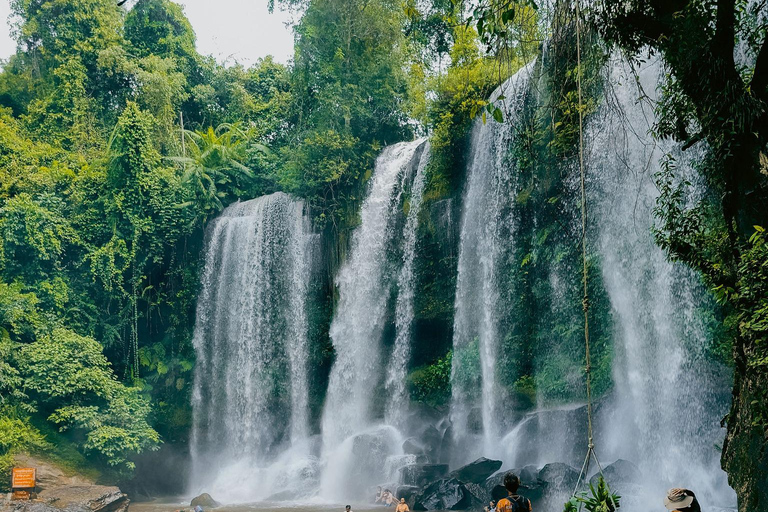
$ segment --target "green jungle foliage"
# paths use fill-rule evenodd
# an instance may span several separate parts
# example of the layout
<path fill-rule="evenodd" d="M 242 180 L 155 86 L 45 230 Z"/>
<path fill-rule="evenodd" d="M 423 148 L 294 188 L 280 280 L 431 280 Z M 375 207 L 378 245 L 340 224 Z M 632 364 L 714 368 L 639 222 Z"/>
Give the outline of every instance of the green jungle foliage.
<path fill-rule="evenodd" d="M 767 373 L 768 289 L 765 185 L 766 71 L 735 67 L 724 84 L 716 66 L 698 66 L 726 57 L 706 54 L 723 41 L 711 10 L 680 6 L 678 2 L 607 2 L 584 15 L 592 24 L 584 34 L 581 70 L 576 65 L 572 3 L 558 1 L 550 13 L 532 1 L 278 0 L 279 5 L 300 9 L 293 64 L 286 66 L 265 57 L 249 67 L 221 64 L 196 52 L 194 31 L 179 5 L 169 0 L 138 0 L 125 9 L 112 0 L 12 0 L 18 49 L 0 72 L 0 475 L 8 469 L 13 453 L 56 451 L 71 463 L 98 468 L 110 480 L 130 475 L 138 454 L 189 440 L 194 356 L 191 341 L 205 224 L 231 202 L 281 190 L 305 198 L 324 241 L 329 277 L 343 259 L 375 157 L 383 146 L 428 133 L 432 149 L 418 235 L 415 347 L 407 385 L 413 400 L 440 409 L 450 404 L 452 358 L 480 356 L 450 352 L 459 235 L 447 232 L 445 218 L 458 218 L 472 123 L 503 121 L 503 105 L 486 101 L 494 87 L 541 54 L 541 41 L 549 40 L 547 59 L 533 68 L 541 96 L 528 98 L 510 156 L 516 163 L 516 195 L 509 200 L 519 219 L 516 248 L 502 282 L 509 310 L 503 320 L 499 379 L 505 394 L 520 408 L 584 399 L 583 341 L 577 217 L 580 203 L 564 182 L 576 157 L 579 109 L 587 116 L 597 110 L 603 93 L 601 71 L 614 43 L 634 52 L 647 43 L 669 60 L 657 134 L 695 143 L 703 138 L 714 149 L 699 165 L 711 193 L 693 207 L 670 159 L 659 176 L 657 241 L 670 255 L 699 271 L 723 308 L 704 311 L 714 337 L 710 357 L 735 363 L 738 391 L 728 424 L 757 439 L 768 421 L 764 384 Z M 610 390 L 613 326 L 605 291 L 600 288 L 600 257 L 589 255 L 594 391 L 600 397 Z M 322 390 L 335 355 L 327 332 L 336 298 L 332 280 L 326 276 L 317 310 L 311 311 L 311 337 L 318 345 L 312 380 Z M 763 28 L 747 6 L 731 13 L 757 62 Z M 737 435 L 731 446 L 735 468 L 751 452 Z M 316 392 L 310 399 L 315 419 L 325 397 Z M 559 277 L 561 301 L 553 301 L 552 275 Z M 709 41 L 709 51 L 683 43 L 688 39 Z M 584 100 L 579 105 L 575 78 L 583 76 Z M 612 5 L 642 12 L 631 20 Z M 645 26 L 643 15 L 659 22 Z"/>

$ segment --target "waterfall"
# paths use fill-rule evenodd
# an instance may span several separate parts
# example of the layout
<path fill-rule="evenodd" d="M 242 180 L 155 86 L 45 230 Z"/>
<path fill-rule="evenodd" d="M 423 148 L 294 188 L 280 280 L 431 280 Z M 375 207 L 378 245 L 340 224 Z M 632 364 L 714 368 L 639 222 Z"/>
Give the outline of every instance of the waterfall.
<path fill-rule="evenodd" d="M 507 151 L 515 136 L 515 122 L 522 109 L 534 63 L 530 63 L 507 81 L 493 94 L 492 101 L 504 94 L 504 123 L 498 123 L 489 117 L 485 123 L 478 119 L 473 127 L 468 168 L 467 188 L 464 200 L 461 224 L 453 340 L 452 387 L 452 415 L 455 440 L 466 445 L 470 444 L 467 437 L 478 430 L 482 431 L 483 449 L 484 453 L 493 453 L 494 446 L 500 437 L 496 420 L 500 408 L 499 391 L 496 379 L 496 365 L 500 342 L 500 323 L 506 303 L 500 298 L 504 291 L 499 289 L 500 273 L 506 271 L 505 262 L 514 249 L 513 233 L 517 221 L 511 208 L 516 192 L 517 164 Z M 472 408 L 479 405 L 482 425 L 470 425 Z M 478 454 L 464 454 L 465 459 Z"/>
<path fill-rule="evenodd" d="M 680 264 L 670 263 L 653 239 L 651 231 L 654 221 L 652 212 L 658 192 L 652 178 L 664 153 L 675 157 L 679 175 L 696 183 L 690 155 L 669 141 L 656 142 L 650 134 L 655 118 L 653 110 L 657 87 L 662 75 L 661 65 L 657 62 L 644 65 L 635 78 L 628 65 L 615 58 L 611 63 L 606 103 L 587 125 L 588 172 L 596 248 L 601 258 L 603 281 L 610 300 L 616 327 L 613 371 L 616 394 L 602 421 L 607 453 L 632 460 L 646 473 L 663 482 L 695 488 L 705 502 L 726 506 L 733 494 L 720 467 L 718 446 L 725 433 L 719 426 L 720 419 L 727 411 L 728 374 L 707 359 L 708 334 L 697 310 L 707 307 L 707 295 L 694 272 Z"/>
<path fill-rule="evenodd" d="M 393 363 L 384 359 L 382 335 L 390 319 L 389 308 L 399 265 L 393 265 L 393 254 L 398 254 L 398 219 L 407 182 L 412 176 L 418 150 L 423 148 L 424 140 L 387 146 L 379 155 L 360 214 L 360 224 L 353 233 L 349 258 L 341 268 L 336 279 L 339 298 L 330 331 L 336 357 L 330 376 L 323 416 L 323 453 L 329 464 L 323 476 L 322 492 L 328 497 L 339 497 L 362 491 L 360 483 L 374 484 L 377 478 L 383 478 L 384 459 L 400 450 L 397 432 L 390 428 L 377 427 L 374 420 L 385 411 L 380 392 L 387 368 Z M 398 357 L 405 357 L 408 350 L 403 337 Z M 420 203 L 423 183 L 412 199 Z M 411 327 L 403 325 L 400 330 L 405 338 Z M 404 282 L 413 280 L 411 276 L 404 276 Z M 364 469 L 366 459 L 372 466 Z"/>
<path fill-rule="evenodd" d="M 659 170 L 662 156 L 669 153 L 675 156 L 679 177 L 697 183 L 690 153 L 704 150 L 696 147 L 684 153 L 671 141 L 656 142 L 650 133 L 655 121 L 655 95 L 662 76 L 660 63 L 645 64 L 636 78 L 618 58 L 608 63 L 604 105 L 586 121 L 587 177 L 591 260 L 598 266 L 611 311 L 614 390 L 598 404 L 595 442 L 604 464 L 623 457 L 637 464 L 646 476 L 645 491 L 659 493 L 672 486 L 695 487 L 705 505 L 731 506 L 736 500 L 719 465 L 719 446 L 725 433 L 718 425 L 728 406 L 729 372 L 707 354 L 710 341 L 703 315 L 712 305 L 696 274 L 685 266 L 669 262 L 653 238 L 653 208 L 658 194 L 652 175 Z M 522 129 L 531 70 L 529 65 L 506 82 L 494 95 L 504 94 L 507 104 L 504 123 L 477 121 L 473 129 L 462 215 L 454 323 L 451 416 L 460 451 L 454 454 L 453 463 L 462 463 L 480 455 L 506 458 L 505 467 L 561 461 L 575 465 L 585 446 L 583 425 L 586 420 L 583 404 L 560 405 L 538 402 L 539 409 L 529 412 L 504 436 L 503 388 L 498 381 L 499 366 L 510 354 L 502 354 L 501 340 L 517 319 L 504 317 L 510 314 L 508 274 L 517 272 L 516 235 L 524 236 L 513 199 L 520 193 L 517 177 L 521 169 L 515 157 L 516 131 Z M 566 279 L 580 279 L 579 273 L 548 260 L 550 299 L 550 315 L 571 317 Z M 578 168 L 575 161 L 564 186 L 578 199 Z M 533 367 L 542 372 L 544 361 L 568 354 L 537 352 Z M 645 510 L 648 504 L 628 500 L 622 509 Z M 583 378 L 581 373 L 566 377 L 575 386 Z"/>
<path fill-rule="evenodd" d="M 387 406 L 384 418 L 389 425 L 402 426 L 403 411 L 408 402 L 405 383 L 410 360 L 412 327 L 414 316 L 414 293 L 415 281 L 414 266 L 416 255 L 417 231 L 422 200 L 426 183 L 426 167 L 429 160 L 429 143 L 425 144 L 412 185 L 408 212 L 402 236 L 403 249 L 402 262 L 398 277 L 397 286 L 398 292 L 395 313 L 395 321 L 396 335 L 393 351 L 387 366 L 387 374 L 385 388 L 387 395 Z"/>
<path fill-rule="evenodd" d="M 193 341 L 197 359 L 193 396 L 192 452 L 196 474 L 193 479 L 208 483 L 225 467 L 241 464 L 256 469 L 273 461 L 284 447 L 300 445 L 308 436 L 308 331 L 307 308 L 312 256 L 319 237 L 310 231 L 309 219 L 304 213 L 304 204 L 281 192 L 228 206 L 207 228 L 204 264 Z M 252 481 L 247 483 L 257 495 L 262 482 Z M 207 489 L 219 490 L 215 484 Z"/>

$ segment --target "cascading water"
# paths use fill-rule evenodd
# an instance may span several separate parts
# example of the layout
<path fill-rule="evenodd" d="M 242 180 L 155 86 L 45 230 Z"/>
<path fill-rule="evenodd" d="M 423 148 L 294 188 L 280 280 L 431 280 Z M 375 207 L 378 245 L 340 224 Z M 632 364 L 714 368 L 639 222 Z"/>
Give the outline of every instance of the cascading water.
<path fill-rule="evenodd" d="M 468 449 L 467 453 L 458 453 L 453 457 L 457 463 L 481 455 L 469 447 L 478 444 L 470 441 L 470 435 L 482 430 L 482 453 L 493 453 L 500 434 L 497 421 L 500 403 L 499 391 L 496 380 L 496 362 L 499 351 L 500 319 L 504 305 L 498 285 L 508 257 L 514 247 L 512 236 L 516 222 L 511 206 L 515 193 L 516 162 L 510 157 L 508 149 L 515 136 L 514 124 L 523 105 L 534 63 L 530 63 L 507 81 L 495 92 L 491 99 L 504 95 L 505 115 L 503 124 L 490 119 L 484 123 L 479 119 L 473 128 L 467 187 L 462 213 L 454 323 L 452 375 L 452 403 L 451 410 L 455 441 Z M 472 408 L 480 406 L 481 425 L 470 425 Z"/>
<path fill-rule="evenodd" d="M 275 489 L 267 481 L 260 470 L 275 460 L 282 449 L 305 445 L 309 429 L 307 366 L 309 357 L 307 307 L 313 254 L 319 238 L 312 231 L 302 203 L 281 192 L 228 206 L 208 227 L 204 268 L 193 341 L 197 357 L 193 398 L 193 418 L 192 453 L 194 464 L 193 487 L 204 486 L 214 492 L 219 491 L 219 479 L 235 466 L 241 486 L 225 491 L 228 496 L 246 501 L 271 494 Z"/>
<path fill-rule="evenodd" d="M 193 399 L 194 489 L 227 496 L 230 502 L 264 500 L 283 490 L 291 497 L 315 495 L 325 501 L 362 497 L 374 485 L 397 479 L 400 466 L 428 457 L 432 463 L 444 458 L 446 439 L 453 440 L 452 464 L 461 464 L 481 455 L 504 460 L 506 468 L 560 461 L 572 463 L 585 447 L 583 402 L 553 405 L 534 395 L 535 411 L 510 413 L 501 366 L 516 357 L 509 333 L 518 321 L 510 300 L 517 292 L 508 277 L 520 268 L 518 240 L 538 229 L 536 220 L 521 216 L 519 177 L 524 168 L 514 150 L 530 106 L 541 99 L 531 92 L 535 64 L 530 64 L 500 87 L 491 100 L 504 96 L 504 123 L 478 121 L 473 128 L 462 211 L 454 311 L 451 422 L 409 415 L 405 382 L 410 366 L 417 286 L 418 224 L 425 189 L 429 147 L 422 140 L 386 147 L 377 160 L 347 259 L 337 275 L 338 299 L 330 332 L 336 356 L 331 372 L 322 416 L 322 451 L 310 448 L 308 315 L 313 252 L 320 236 L 312 234 L 302 203 L 279 193 L 230 206 L 208 228 L 205 266 L 194 337 L 198 361 Z M 651 493 L 673 485 L 696 487 L 705 505 L 730 505 L 734 498 L 719 467 L 716 445 L 723 438 L 718 423 L 727 402 L 728 374 L 705 353 L 709 338 L 699 310 L 708 308 L 706 295 L 691 270 L 668 262 L 651 235 L 652 209 L 658 193 L 651 179 L 664 152 L 674 154 L 681 176 L 695 178 L 687 158 L 673 143 L 656 143 L 648 133 L 653 123 L 652 98 L 659 79 L 659 65 L 649 65 L 639 73 L 642 95 L 622 62 L 612 61 L 605 103 L 588 121 L 586 132 L 590 246 L 610 308 L 614 390 L 598 404 L 597 443 L 603 463 L 622 457 L 637 463 L 646 474 Z M 579 274 L 558 260 L 545 262 L 549 315 L 563 325 L 582 324 L 569 303 L 574 295 L 568 282 Z M 559 380 L 569 387 L 584 385 L 579 363 L 547 366 L 549 362 L 574 356 L 561 340 L 547 340 L 530 365 L 536 379 L 553 368 L 572 373 Z M 403 455 L 405 436 L 415 436 L 409 447 L 424 443 L 423 453 Z M 564 185 L 576 197 L 576 170 Z M 627 500 L 622 508 L 633 512 L 647 506 Z M 562 331 L 541 329 L 554 339 Z"/>
<path fill-rule="evenodd" d="M 415 272 L 414 267 L 416 257 L 417 229 L 426 180 L 426 168 L 429 158 L 429 143 L 425 144 L 412 185 L 410 202 L 402 238 L 403 242 L 402 266 L 399 272 L 397 284 L 398 292 L 395 313 L 395 322 L 396 334 L 394 346 L 387 368 L 385 387 L 387 398 L 387 406 L 385 412 L 385 423 L 398 427 L 402 427 L 404 407 L 408 404 L 405 386 L 411 349 L 412 326 L 414 317 Z"/>
<path fill-rule="evenodd" d="M 586 144 L 591 251 L 602 271 L 603 285 L 612 309 L 615 392 L 601 405 L 596 428 L 598 448 L 604 463 L 623 458 L 634 461 L 647 476 L 646 490 L 656 494 L 674 485 L 696 487 L 706 505 L 732 506 L 736 499 L 719 467 L 719 445 L 724 433 L 718 424 L 727 407 L 728 374 L 705 354 L 709 342 L 701 312 L 709 308 L 707 296 L 693 272 L 681 265 L 669 263 L 652 237 L 653 209 L 658 192 L 652 178 L 664 153 L 674 154 L 685 178 L 694 179 L 688 158 L 672 143 L 656 143 L 649 132 L 655 120 L 652 100 L 661 77 L 659 64 L 648 66 L 640 74 L 641 93 L 624 63 L 610 62 L 606 105 L 587 122 Z M 515 213 L 512 204 L 517 193 L 514 175 L 519 172 L 512 151 L 522 97 L 528 90 L 530 69 L 524 69 L 503 86 L 516 85 L 514 94 L 504 90 L 505 97 L 514 99 L 502 126 L 492 121 L 474 126 L 466 194 L 464 199 L 455 307 L 452 417 L 457 443 L 468 445 L 473 433 L 483 432 L 481 450 L 460 449 L 453 462 L 460 463 L 480 455 L 505 459 L 506 468 L 560 461 L 572 463 L 586 446 L 582 426 L 586 419 L 582 403 L 545 409 L 543 402 L 502 437 L 494 428 L 499 424 L 501 394 L 496 383 L 505 304 L 498 286 L 505 272 L 516 271 L 508 265 L 515 246 Z M 550 262 L 551 315 L 570 316 L 562 280 L 579 276 Z M 628 502 L 622 507 L 630 511 L 647 509 L 647 503 Z M 473 425 L 471 419 L 481 415 L 482 425 Z M 558 354 L 540 353 L 537 358 L 553 358 Z M 576 187 L 576 178 L 565 186 Z"/>
<path fill-rule="evenodd" d="M 329 331 L 337 355 L 330 376 L 323 416 L 323 455 L 328 462 L 323 477 L 321 491 L 327 497 L 338 498 L 365 491 L 364 484 L 371 485 L 385 477 L 383 469 L 386 457 L 400 454 L 402 441 L 396 428 L 377 425 L 384 408 L 379 405 L 385 370 L 391 363 L 384 360 L 382 335 L 388 321 L 388 309 L 399 266 L 392 266 L 390 252 L 397 252 L 397 221 L 407 180 L 413 176 L 414 157 L 425 141 L 401 143 L 385 148 L 377 159 L 367 195 L 361 210 L 361 224 L 353 233 L 349 259 L 341 268 L 336 280 L 339 292 L 339 302 Z M 399 351 L 404 358 L 407 350 L 404 337 Z M 411 327 L 402 324 L 401 331 L 405 338 Z M 406 284 L 413 277 L 400 275 Z"/>
<path fill-rule="evenodd" d="M 695 174 L 690 168 L 690 157 L 669 141 L 657 144 L 649 133 L 655 121 L 652 103 L 662 72 L 659 62 L 644 65 L 635 78 L 628 65 L 615 58 L 610 68 L 609 85 L 606 105 L 589 123 L 586 135 L 588 154 L 587 172 L 590 177 L 590 201 L 604 285 L 610 299 L 616 326 L 613 365 L 616 393 L 601 422 L 607 454 L 632 460 L 662 488 L 672 485 L 694 487 L 705 505 L 725 506 L 736 500 L 720 467 L 718 445 L 725 435 L 718 423 L 727 410 L 728 374 L 707 359 L 708 336 L 699 310 L 707 307 L 706 293 L 694 273 L 682 265 L 670 263 L 654 241 L 651 230 L 654 221 L 652 212 L 658 192 L 653 180 L 664 154 L 675 156 L 679 176 L 695 181 Z"/>

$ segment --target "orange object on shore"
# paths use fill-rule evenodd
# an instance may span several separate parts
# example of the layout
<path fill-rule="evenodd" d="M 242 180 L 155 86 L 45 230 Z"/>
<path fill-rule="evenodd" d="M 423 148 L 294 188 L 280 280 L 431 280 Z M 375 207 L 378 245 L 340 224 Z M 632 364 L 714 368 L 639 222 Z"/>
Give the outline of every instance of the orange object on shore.
<path fill-rule="evenodd" d="M 12 473 L 12 482 L 11 486 L 13 491 L 12 499 L 29 499 L 31 492 L 36 486 L 36 468 L 13 468 Z"/>

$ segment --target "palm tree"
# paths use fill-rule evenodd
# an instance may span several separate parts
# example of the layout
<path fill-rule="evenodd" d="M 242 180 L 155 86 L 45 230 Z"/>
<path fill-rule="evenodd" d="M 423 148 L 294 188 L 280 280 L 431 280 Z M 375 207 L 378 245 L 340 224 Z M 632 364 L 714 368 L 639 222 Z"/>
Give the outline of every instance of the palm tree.
<path fill-rule="evenodd" d="M 249 132 L 242 129 L 239 124 L 224 123 L 215 128 L 210 127 L 205 131 L 184 131 L 185 155 L 169 159 L 183 165 L 184 173 L 182 179 L 192 193 L 192 199 L 179 206 L 196 205 L 196 211 L 199 212 L 198 218 L 204 222 L 209 216 L 217 213 L 230 201 L 242 195 L 247 187 L 253 182 L 254 173 L 242 163 L 246 161 L 248 147 L 267 152 L 267 148 L 259 144 L 251 143 Z"/>

